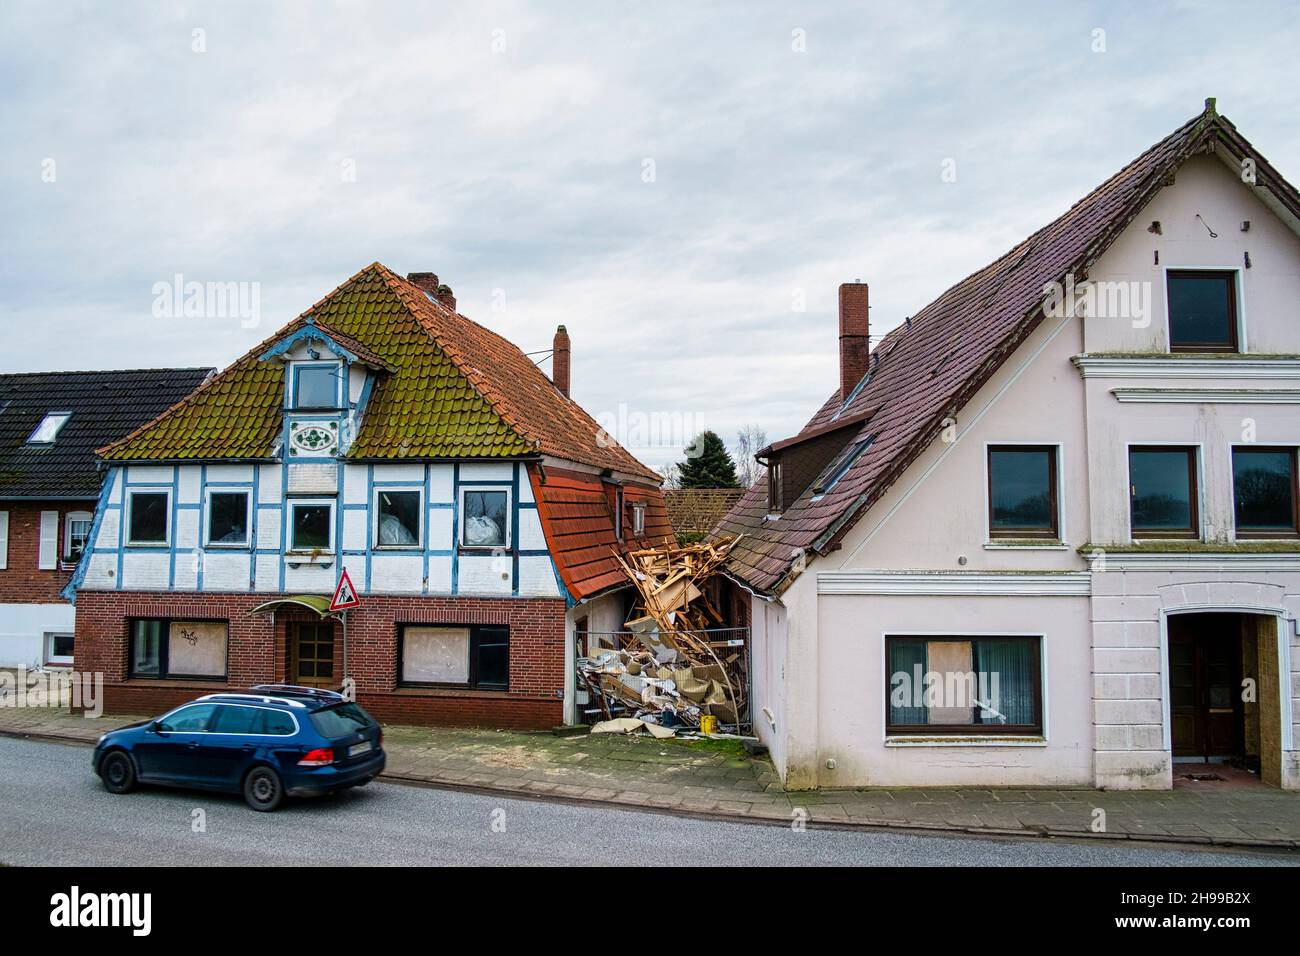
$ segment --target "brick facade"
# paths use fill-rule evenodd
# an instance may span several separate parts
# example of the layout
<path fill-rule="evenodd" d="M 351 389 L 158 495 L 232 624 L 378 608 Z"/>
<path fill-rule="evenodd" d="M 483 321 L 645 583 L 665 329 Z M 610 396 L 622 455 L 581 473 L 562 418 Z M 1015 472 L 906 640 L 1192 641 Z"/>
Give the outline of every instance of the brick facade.
<path fill-rule="evenodd" d="M 397 723 L 467 725 L 522 729 L 553 727 L 563 722 L 565 602 L 558 599 L 368 596 L 361 607 L 348 612 L 348 672 L 357 682 L 357 699 L 380 720 Z M 284 595 L 236 593 L 174 594 L 163 592 L 80 592 L 77 596 L 76 669 L 104 672 L 106 712 L 154 714 L 199 695 L 225 689 L 244 689 L 256 683 L 292 682 L 290 626 L 320 620 L 307 610 L 278 610 L 273 618 L 248 614 L 254 607 Z M 399 630 L 401 624 L 503 624 L 509 627 L 509 691 L 488 691 L 399 687 L 397 670 Z M 226 681 L 133 679 L 127 677 L 129 620 L 150 617 L 229 622 Z M 335 675 L 343 675 L 341 625 L 335 623 Z"/>
<path fill-rule="evenodd" d="M 66 514 L 73 512 L 93 512 L 97 504 L 94 500 L 79 501 L 0 501 L 0 512 L 8 512 L 7 568 L 0 570 L 0 603 L 63 603 L 60 592 L 72 577 L 72 570 L 62 571 Z M 40 525 L 42 511 L 57 511 L 59 515 L 56 559 L 59 564 L 52 570 L 39 568 Z"/>

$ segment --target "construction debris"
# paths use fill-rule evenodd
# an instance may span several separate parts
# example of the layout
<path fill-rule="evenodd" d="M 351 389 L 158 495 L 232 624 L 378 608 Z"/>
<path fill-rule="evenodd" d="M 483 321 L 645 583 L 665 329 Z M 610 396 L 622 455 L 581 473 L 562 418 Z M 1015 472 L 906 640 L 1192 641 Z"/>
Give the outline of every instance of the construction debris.
<path fill-rule="evenodd" d="M 625 732 L 609 725 L 627 726 L 615 714 L 643 723 L 658 737 L 662 728 L 698 729 L 704 716 L 714 717 L 719 724 L 738 730 L 747 717 L 745 640 L 735 639 L 706 595 L 708 584 L 738 539 L 725 538 L 718 541 L 640 550 L 616 556 L 640 596 L 618 639 L 618 647 L 598 650 L 578 660 L 578 678 L 605 715 L 604 732 Z"/>

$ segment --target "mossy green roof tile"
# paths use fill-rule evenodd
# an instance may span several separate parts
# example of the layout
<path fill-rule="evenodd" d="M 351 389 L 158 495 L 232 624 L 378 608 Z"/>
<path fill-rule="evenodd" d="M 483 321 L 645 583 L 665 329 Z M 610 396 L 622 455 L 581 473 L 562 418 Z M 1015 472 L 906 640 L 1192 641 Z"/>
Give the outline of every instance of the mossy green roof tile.
<path fill-rule="evenodd" d="M 282 426 L 283 364 L 259 359 L 269 348 L 311 321 L 368 364 L 381 368 L 348 458 L 359 459 L 500 458 L 543 454 L 656 479 L 657 475 L 616 444 L 581 408 L 560 393 L 540 370 L 514 344 L 440 304 L 377 262 L 349 279 L 298 318 L 159 417 L 99 452 L 108 461 L 267 459 L 274 457 Z"/>

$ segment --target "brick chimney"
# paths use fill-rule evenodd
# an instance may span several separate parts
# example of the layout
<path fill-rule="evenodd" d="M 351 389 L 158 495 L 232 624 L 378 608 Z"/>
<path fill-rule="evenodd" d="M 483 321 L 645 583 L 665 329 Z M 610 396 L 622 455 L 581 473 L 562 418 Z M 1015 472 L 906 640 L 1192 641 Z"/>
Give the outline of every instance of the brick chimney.
<path fill-rule="evenodd" d="M 438 301 L 452 312 L 456 312 L 456 299 L 450 287 L 445 284 L 441 284 L 437 286 L 435 296 Z"/>
<path fill-rule="evenodd" d="M 553 347 L 552 379 L 556 387 L 566 397 L 570 396 L 571 350 L 569 337 L 565 325 L 559 325 L 554 336 Z"/>
<path fill-rule="evenodd" d="M 437 291 L 439 284 L 438 276 L 431 272 L 412 272 L 407 274 L 407 280 L 414 285 L 431 296 L 436 297 Z"/>
<path fill-rule="evenodd" d="M 839 288 L 839 324 L 840 386 L 841 400 L 845 401 L 868 370 L 869 350 L 868 284 L 859 282 L 841 284 Z"/>

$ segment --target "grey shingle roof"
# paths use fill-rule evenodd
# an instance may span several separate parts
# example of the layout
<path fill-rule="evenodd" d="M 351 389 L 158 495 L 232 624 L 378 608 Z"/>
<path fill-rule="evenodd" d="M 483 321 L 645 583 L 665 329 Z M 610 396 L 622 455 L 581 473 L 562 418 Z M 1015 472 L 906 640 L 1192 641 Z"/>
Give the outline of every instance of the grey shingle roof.
<path fill-rule="evenodd" d="M 213 370 L 205 368 L 185 368 L 0 374 L 0 498 L 95 498 L 99 492 L 101 475 L 96 466 L 95 449 L 119 439 L 195 390 Z M 29 438 L 48 412 L 72 412 L 52 444 L 28 444 Z"/>

